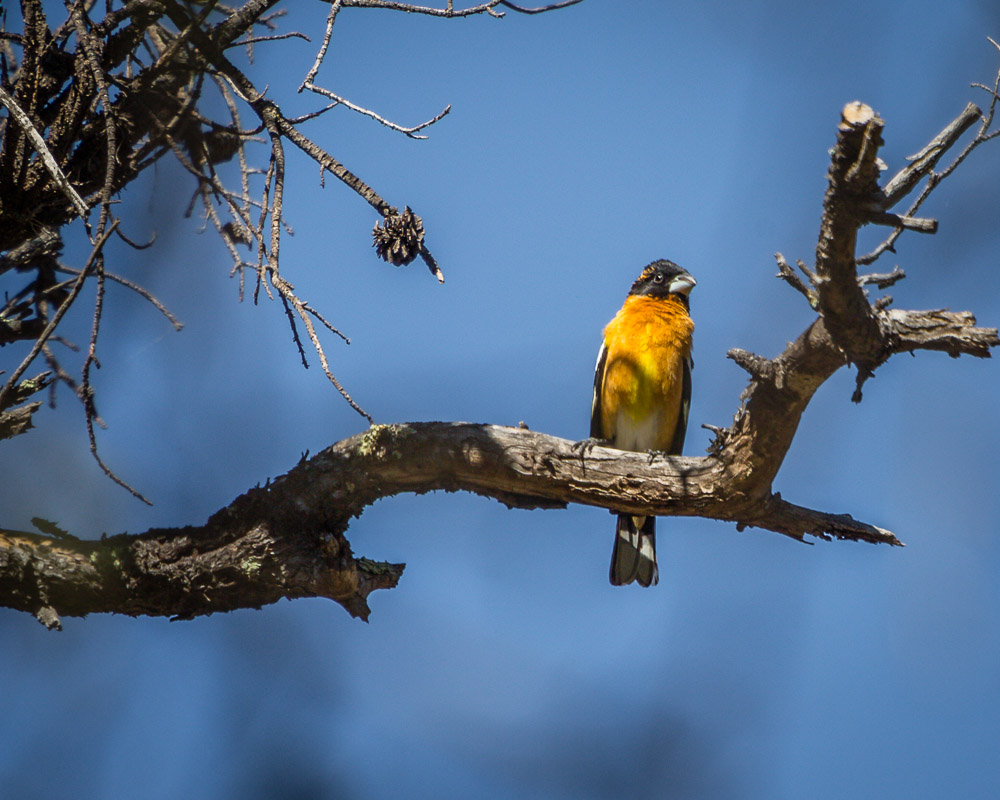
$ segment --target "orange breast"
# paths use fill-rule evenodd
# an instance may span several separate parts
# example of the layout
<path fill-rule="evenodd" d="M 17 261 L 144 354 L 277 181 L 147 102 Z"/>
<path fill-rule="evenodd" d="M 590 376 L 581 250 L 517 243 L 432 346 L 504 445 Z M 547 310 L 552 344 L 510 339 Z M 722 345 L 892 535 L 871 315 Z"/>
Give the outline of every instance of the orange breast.
<path fill-rule="evenodd" d="M 601 424 L 603 435 L 621 448 L 639 450 L 665 450 L 672 444 L 680 410 L 683 385 L 683 363 L 690 355 L 694 325 L 683 305 L 675 299 L 661 299 L 631 295 L 604 331 L 605 344 L 608 350 L 601 393 Z"/>

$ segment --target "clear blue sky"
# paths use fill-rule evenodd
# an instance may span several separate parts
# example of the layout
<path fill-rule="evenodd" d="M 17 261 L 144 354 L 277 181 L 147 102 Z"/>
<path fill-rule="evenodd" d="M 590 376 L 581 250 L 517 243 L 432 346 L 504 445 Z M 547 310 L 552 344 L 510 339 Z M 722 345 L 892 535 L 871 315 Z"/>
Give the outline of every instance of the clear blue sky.
<path fill-rule="evenodd" d="M 605 510 L 512 511 L 484 498 L 445 493 L 380 501 L 348 530 L 356 553 L 409 564 L 398 589 L 373 595 L 370 626 L 328 601 L 298 601 L 183 623 L 102 616 L 66 620 L 63 634 L 48 633 L 29 616 L 0 610 L 0 781 L 9 798 L 425 797 L 544 798 L 993 798 L 1000 794 L 1000 518 L 997 363 L 925 354 L 894 359 L 867 385 L 862 405 L 849 403 L 854 378 L 845 369 L 818 392 L 774 487 L 790 500 L 892 528 L 907 548 L 819 542 L 810 548 L 774 534 L 702 520 L 661 521 L 659 586 L 651 591 L 607 585 L 614 520 Z M 858 98 L 886 119 L 884 158 L 893 171 L 979 93 L 968 83 L 993 80 L 1000 58 L 985 37 L 1000 35 L 1000 9 L 992 2 L 686 3 L 588 1 L 550 16 L 443 20 L 352 9 L 341 12 L 321 84 L 404 125 L 423 121 L 451 102 L 454 111 L 417 143 L 340 109 L 304 129 L 393 203 L 419 212 L 448 282 L 439 287 L 421 263 L 397 270 L 374 259 L 369 206 L 292 154 L 283 273 L 353 341 L 326 341 L 334 372 L 378 421 L 461 420 L 516 424 L 574 439 L 587 435 L 593 363 L 603 327 L 645 262 L 668 256 L 695 274 L 696 367 L 687 454 L 700 454 L 710 438 L 700 423 L 729 424 L 745 377 L 724 353 L 734 346 L 773 356 L 812 319 L 804 300 L 775 278 L 774 252 L 811 260 L 839 108 Z M 5 463 L 29 463 L 4 479 L 0 525 L 23 528 L 38 514 L 82 536 L 199 523 L 238 494 L 363 426 L 317 369 L 301 370 L 279 305 L 239 303 L 223 247 L 181 214 L 192 187 L 166 164 L 125 196 L 129 236 L 160 235 L 154 250 L 120 253 L 119 269 L 151 289 L 187 324 L 181 335 L 126 293 L 111 291 L 98 385 L 102 456 L 157 503 L 146 509 L 102 476 L 89 458 L 80 412 L 69 398 L 37 417 L 38 430 L 4 446 Z M 910 277 L 891 290 L 899 307 L 971 309 L 985 326 L 999 324 L 1000 141 L 940 188 L 924 212 L 941 220 L 937 237 L 908 236 L 880 267 L 902 266 Z M 281 25 L 313 36 L 258 48 L 254 73 L 293 114 L 319 105 L 293 91 L 312 62 L 327 6 L 304 2 Z"/>

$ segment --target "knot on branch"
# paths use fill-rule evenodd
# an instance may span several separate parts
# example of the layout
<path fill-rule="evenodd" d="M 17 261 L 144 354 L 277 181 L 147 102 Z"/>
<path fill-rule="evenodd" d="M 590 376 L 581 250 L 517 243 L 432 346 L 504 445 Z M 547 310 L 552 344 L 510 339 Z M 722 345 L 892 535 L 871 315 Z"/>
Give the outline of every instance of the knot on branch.
<path fill-rule="evenodd" d="M 408 207 L 401 213 L 391 208 L 382 223 L 376 223 L 373 229 L 373 244 L 379 257 L 397 267 L 409 264 L 422 252 L 424 237 L 423 220 Z"/>
<path fill-rule="evenodd" d="M 711 432 L 713 437 L 706 449 L 706 453 L 712 456 L 718 456 L 726 446 L 729 441 L 731 433 L 730 429 L 705 423 L 703 423 L 701 427 Z"/>

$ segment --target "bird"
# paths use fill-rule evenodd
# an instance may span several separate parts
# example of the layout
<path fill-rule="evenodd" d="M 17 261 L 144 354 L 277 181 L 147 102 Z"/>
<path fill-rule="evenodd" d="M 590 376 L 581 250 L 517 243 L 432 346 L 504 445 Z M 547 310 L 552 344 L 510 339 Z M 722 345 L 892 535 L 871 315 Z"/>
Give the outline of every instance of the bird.
<path fill-rule="evenodd" d="M 689 296 L 697 281 L 682 267 L 663 258 L 647 265 L 635 280 L 621 309 L 605 328 L 595 371 L 589 442 L 602 442 L 617 449 L 681 455 L 685 437 L 691 396 L 692 340 L 694 325 L 690 315 Z M 655 516 L 618 514 L 609 578 L 612 585 L 625 585 L 636 581 L 644 588 L 658 583 L 655 543 Z"/>

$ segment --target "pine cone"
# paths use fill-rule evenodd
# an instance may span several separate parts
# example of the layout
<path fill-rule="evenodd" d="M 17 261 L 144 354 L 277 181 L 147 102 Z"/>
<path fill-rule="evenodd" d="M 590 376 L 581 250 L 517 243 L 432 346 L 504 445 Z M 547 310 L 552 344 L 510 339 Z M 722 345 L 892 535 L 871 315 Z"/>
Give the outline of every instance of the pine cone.
<path fill-rule="evenodd" d="M 401 214 L 392 209 L 382 223 L 376 223 L 373 229 L 373 244 L 379 257 L 396 266 L 408 265 L 419 255 L 424 237 L 424 230 L 421 218 L 412 212 L 408 206 Z"/>

